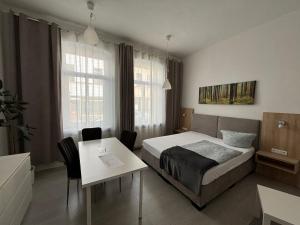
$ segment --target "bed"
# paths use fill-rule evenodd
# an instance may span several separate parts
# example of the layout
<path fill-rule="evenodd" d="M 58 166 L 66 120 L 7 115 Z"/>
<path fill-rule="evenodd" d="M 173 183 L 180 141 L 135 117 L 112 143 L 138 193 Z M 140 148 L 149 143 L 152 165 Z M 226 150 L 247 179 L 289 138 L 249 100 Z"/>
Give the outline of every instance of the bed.
<path fill-rule="evenodd" d="M 192 125 L 191 131 L 178 134 L 171 135 L 148 139 L 143 141 L 142 159 L 160 174 L 165 179 L 172 184 L 192 201 L 197 207 L 202 208 L 210 201 L 226 190 L 247 175 L 253 171 L 254 167 L 253 157 L 256 149 L 258 149 L 259 141 L 260 121 L 256 120 L 215 116 L 199 114 L 193 114 Z M 163 151 L 174 146 L 183 146 L 201 141 L 205 140 L 241 152 L 241 154 L 229 160 L 224 163 L 211 168 L 203 176 L 200 193 L 196 194 L 189 189 L 160 168 L 160 156 Z M 251 133 L 255 133 L 257 136 L 253 143 L 253 147 L 249 148 L 237 148 L 223 144 L 221 130 L 228 130 Z"/>

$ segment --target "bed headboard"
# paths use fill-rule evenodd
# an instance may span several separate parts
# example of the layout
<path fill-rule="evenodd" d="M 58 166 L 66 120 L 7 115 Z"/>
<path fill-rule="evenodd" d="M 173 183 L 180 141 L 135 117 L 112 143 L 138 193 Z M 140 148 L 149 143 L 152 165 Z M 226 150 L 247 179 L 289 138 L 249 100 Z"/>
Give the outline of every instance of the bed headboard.
<path fill-rule="evenodd" d="M 256 134 L 256 138 L 253 142 L 253 146 L 257 149 L 259 148 L 260 130 L 260 121 L 258 120 L 245 119 L 239 118 L 223 117 L 219 117 L 218 120 L 218 126 L 217 137 L 221 139 L 223 134 L 219 131 L 222 130 L 228 130 L 247 133 L 252 133 Z"/>
<path fill-rule="evenodd" d="M 260 121 L 256 120 L 237 118 L 217 116 L 208 115 L 200 114 L 194 114 L 193 117 L 191 130 L 194 131 L 206 134 L 211 136 L 216 137 L 221 139 L 222 137 L 220 130 L 228 130 L 240 132 L 251 133 L 255 133 L 257 136 L 253 143 L 253 146 L 257 149 L 259 148 L 260 130 Z"/>
<path fill-rule="evenodd" d="M 208 115 L 200 114 L 193 114 L 191 128 L 191 130 L 197 132 L 201 133 L 206 134 L 213 137 L 217 137 L 218 118 L 217 116 Z"/>

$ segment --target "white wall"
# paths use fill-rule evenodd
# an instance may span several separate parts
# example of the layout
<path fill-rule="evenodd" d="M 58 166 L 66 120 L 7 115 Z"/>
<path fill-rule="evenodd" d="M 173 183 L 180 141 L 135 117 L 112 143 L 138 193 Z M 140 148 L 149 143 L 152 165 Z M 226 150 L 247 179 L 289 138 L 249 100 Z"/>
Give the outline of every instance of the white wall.
<path fill-rule="evenodd" d="M 196 113 L 228 116 L 255 119 L 262 119 L 262 112 L 273 112 L 300 113 L 300 11 L 296 11 L 285 15 L 277 19 L 242 33 L 227 40 L 221 41 L 186 58 L 184 61 L 183 106 L 194 108 Z M 255 105 L 246 106 L 228 105 L 208 105 L 198 104 L 199 90 L 199 86 L 206 86 L 252 80 L 257 80 L 257 84 L 256 101 Z"/>

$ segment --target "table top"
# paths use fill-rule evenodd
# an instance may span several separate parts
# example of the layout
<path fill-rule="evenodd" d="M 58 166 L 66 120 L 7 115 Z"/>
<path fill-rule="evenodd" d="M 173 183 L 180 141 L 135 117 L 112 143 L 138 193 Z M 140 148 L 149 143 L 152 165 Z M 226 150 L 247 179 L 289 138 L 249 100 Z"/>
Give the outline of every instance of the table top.
<path fill-rule="evenodd" d="M 291 224 L 298 225 L 300 224 L 300 197 L 292 195 L 263 186 L 259 185 L 257 185 L 259 197 L 260 199 L 262 210 L 264 214 L 268 214 L 270 216 Z"/>
<path fill-rule="evenodd" d="M 130 150 L 120 142 L 117 138 L 113 137 L 114 138 L 108 138 L 90 141 L 78 142 L 80 159 L 81 173 L 82 187 L 86 187 L 120 177 L 133 172 L 142 170 L 147 168 L 148 166 Z"/>

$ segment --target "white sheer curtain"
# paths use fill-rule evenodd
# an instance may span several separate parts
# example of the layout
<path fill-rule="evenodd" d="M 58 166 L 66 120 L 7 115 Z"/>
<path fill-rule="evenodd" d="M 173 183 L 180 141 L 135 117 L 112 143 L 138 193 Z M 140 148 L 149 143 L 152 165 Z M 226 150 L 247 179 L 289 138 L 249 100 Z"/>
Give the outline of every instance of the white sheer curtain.
<path fill-rule="evenodd" d="M 69 39 L 67 35 L 62 34 L 62 103 L 63 125 L 64 136 L 72 136 L 76 139 L 80 139 L 80 130 L 87 127 L 101 127 L 103 131 L 103 136 L 113 135 L 115 128 L 115 62 L 115 45 L 103 44 L 100 46 L 91 46 L 81 42 Z"/>
<path fill-rule="evenodd" d="M 136 144 L 136 146 L 141 146 L 144 139 L 162 135 L 164 134 L 165 124 L 165 109 L 166 101 L 165 90 L 161 89 L 165 78 L 165 58 L 153 55 L 143 52 L 135 51 L 134 58 L 134 89 L 135 111 L 135 129 L 138 134 Z"/>

